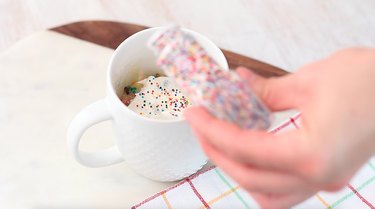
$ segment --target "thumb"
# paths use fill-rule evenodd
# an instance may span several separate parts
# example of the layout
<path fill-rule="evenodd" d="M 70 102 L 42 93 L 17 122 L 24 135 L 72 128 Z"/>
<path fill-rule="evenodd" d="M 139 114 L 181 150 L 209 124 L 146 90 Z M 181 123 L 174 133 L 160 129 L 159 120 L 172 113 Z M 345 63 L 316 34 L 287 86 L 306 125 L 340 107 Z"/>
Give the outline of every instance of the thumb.
<path fill-rule="evenodd" d="M 282 77 L 274 78 L 264 78 L 256 74 L 250 70 L 243 67 L 236 68 L 236 72 L 249 84 L 252 89 L 260 98 L 267 107 L 274 111 L 278 111 L 287 109 L 296 108 L 299 102 L 303 96 L 302 88 L 300 82 L 298 82 L 296 74 L 290 74 Z"/>

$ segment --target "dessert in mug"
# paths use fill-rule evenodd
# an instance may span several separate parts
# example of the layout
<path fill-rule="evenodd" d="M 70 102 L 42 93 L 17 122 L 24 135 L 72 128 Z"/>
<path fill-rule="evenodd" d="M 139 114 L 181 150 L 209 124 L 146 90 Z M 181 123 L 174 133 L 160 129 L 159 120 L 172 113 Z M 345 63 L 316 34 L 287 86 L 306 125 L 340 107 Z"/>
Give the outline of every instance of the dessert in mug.
<path fill-rule="evenodd" d="M 156 75 L 148 77 L 142 80 L 134 82 L 124 88 L 124 92 L 121 97 L 121 101 L 130 109 L 135 112 L 143 116 L 156 119 L 167 120 L 180 118 L 182 116 L 183 112 L 190 104 L 189 100 L 185 96 L 177 87 L 172 78 L 167 77 L 156 74 Z"/>

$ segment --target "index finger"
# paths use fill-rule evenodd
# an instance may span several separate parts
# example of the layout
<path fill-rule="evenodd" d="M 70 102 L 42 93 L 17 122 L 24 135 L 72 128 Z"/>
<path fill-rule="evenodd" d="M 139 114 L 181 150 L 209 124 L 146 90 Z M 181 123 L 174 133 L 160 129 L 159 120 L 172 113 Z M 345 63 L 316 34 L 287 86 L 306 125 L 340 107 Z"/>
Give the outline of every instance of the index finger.
<path fill-rule="evenodd" d="M 204 137 L 206 141 L 218 150 L 229 157 L 239 161 L 253 164 L 264 168 L 283 169 L 289 170 L 294 168 L 296 164 L 303 155 L 304 151 L 302 140 L 300 140 L 300 132 L 299 130 L 283 133 L 278 135 L 274 135 L 265 131 L 253 131 L 243 130 L 233 124 L 217 119 L 212 116 L 203 108 L 191 108 L 185 112 L 186 118 L 194 130 Z"/>

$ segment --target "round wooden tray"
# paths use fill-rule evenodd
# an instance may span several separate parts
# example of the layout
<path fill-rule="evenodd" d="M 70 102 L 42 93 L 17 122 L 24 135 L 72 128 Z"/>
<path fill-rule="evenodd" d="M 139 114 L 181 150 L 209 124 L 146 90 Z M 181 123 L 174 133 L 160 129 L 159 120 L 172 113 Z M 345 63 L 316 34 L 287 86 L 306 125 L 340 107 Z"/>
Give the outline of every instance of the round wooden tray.
<path fill-rule="evenodd" d="M 107 21 L 82 21 L 60 26 L 50 29 L 50 30 L 73 37 L 88 41 L 96 44 L 114 49 L 124 40 L 133 34 L 140 31 L 145 29 L 149 27 L 144 26 L 126 23 L 115 22 Z M 253 70 L 260 75 L 265 77 L 280 76 L 287 74 L 287 72 L 281 69 L 271 65 L 245 56 L 223 49 L 222 50 L 228 62 L 230 68 L 235 68 L 239 66 L 243 66 L 249 68 Z"/>

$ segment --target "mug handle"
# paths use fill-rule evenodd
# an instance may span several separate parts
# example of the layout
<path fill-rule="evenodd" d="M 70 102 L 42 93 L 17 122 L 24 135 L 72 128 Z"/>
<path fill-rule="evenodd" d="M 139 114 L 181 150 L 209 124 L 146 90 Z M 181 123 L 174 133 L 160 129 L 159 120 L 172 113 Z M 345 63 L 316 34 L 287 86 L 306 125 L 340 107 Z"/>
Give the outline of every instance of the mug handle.
<path fill-rule="evenodd" d="M 118 150 L 114 145 L 113 147 L 91 153 L 84 152 L 79 149 L 79 143 L 82 136 L 85 131 L 92 126 L 98 123 L 103 121 L 112 120 L 112 117 L 108 109 L 107 104 L 105 98 L 94 103 L 89 105 L 80 111 L 75 117 L 70 124 L 68 130 L 67 138 L 68 148 L 70 152 L 77 161 L 83 165 L 90 167 L 100 167 L 115 164 L 123 161 L 122 156 Z"/>

